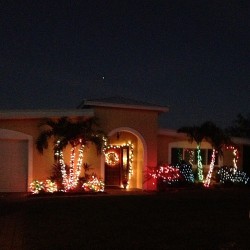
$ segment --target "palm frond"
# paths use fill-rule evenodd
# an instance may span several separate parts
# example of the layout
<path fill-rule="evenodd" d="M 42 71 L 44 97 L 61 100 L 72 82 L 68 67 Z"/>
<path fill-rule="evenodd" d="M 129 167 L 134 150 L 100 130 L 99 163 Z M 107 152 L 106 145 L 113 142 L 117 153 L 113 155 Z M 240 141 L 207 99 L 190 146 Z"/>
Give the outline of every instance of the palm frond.
<path fill-rule="evenodd" d="M 49 139 L 52 135 L 52 131 L 50 130 L 44 130 L 46 131 L 42 131 L 36 140 L 36 147 L 38 151 L 42 154 L 44 149 L 47 149 L 48 147 L 48 141 Z"/>

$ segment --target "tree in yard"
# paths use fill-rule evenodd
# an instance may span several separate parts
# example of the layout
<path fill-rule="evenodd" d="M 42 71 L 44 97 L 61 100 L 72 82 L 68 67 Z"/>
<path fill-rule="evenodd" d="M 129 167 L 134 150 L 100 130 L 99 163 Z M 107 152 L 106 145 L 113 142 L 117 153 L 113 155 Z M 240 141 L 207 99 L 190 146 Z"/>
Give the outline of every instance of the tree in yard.
<path fill-rule="evenodd" d="M 233 125 L 227 128 L 226 131 L 229 135 L 233 136 L 238 137 L 250 138 L 250 115 L 249 113 L 247 117 L 245 117 L 241 114 L 238 114 L 237 118 L 233 121 Z"/>
<path fill-rule="evenodd" d="M 212 155 L 208 173 L 205 180 L 204 185 L 205 187 L 209 187 L 215 162 L 216 156 L 217 153 L 220 156 L 224 155 L 222 149 L 225 144 L 229 144 L 230 142 L 230 138 L 225 134 L 223 130 L 218 127 L 212 122 L 208 121 L 209 122 L 206 122 L 202 125 L 204 130 L 205 138 L 211 144 L 212 148 Z"/>
<path fill-rule="evenodd" d="M 63 117 L 55 121 L 52 119 L 48 119 L 40 125 L 48 127 L 41 132 L 36 141 L 36 146 L 39 152 L 43 154 L 43 150 L 48 148 L 48 141 L 52 138 L 55 140 L 53 141 L 54 147 L 54 155 L 61 168 L 64 189 L 68 190 L 76 187 L 78 182 L 82 164 L 83 157 L 84 147 L 90 143 L 95 144 L 97 151 L 97 153 L 101 153 L 102 148 L 104 144 L 105 138 L 104 134 L 101 130 L 96 130 L 92 127 L 98 127 L 97 119 L 93 117 L 86 120 L 79 119 L 74 122 L 66 117 Z M 71 147 L 69 170 L 69 172 L 67 175 L 65 165 L 63 151 L 68 145 L 72 146 Z M 76 163 L 75 159 L 75 155 L 78 147 L 78 159 Z"/>
<path fill-rule="evenodd" d="M 197 171 L 198 175 L 197 175 L 199 183 L 200 182 L 202 182 L 204 177 L 203 178 L 203 173 L 202 158 L 200 153 L 201 143 L 205 136 L 203 127 L 202 125 L 200 126 L 194 126 L 186 127 L 182 127 L 177 130 L 177 132 L 182 133 L 186 133 L 186 134 L 191 142 L 195 141 L 197 145 Z"/>

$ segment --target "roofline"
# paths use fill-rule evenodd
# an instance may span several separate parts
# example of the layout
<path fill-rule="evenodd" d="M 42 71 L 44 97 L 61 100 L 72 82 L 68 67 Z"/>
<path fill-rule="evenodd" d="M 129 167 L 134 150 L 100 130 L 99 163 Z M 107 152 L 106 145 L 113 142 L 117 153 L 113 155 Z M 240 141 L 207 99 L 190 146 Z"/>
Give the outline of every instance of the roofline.
<path fill-rule="evenodd" d="M 68 117 L 79 117 L 83 116 L 88 117 L 93 117 L 95 112 L 91 109 L 76 109 L 60 110 L 55 109 L 53 110 L 0 110 L 0 120 L 9 119 L 32 119 L 47 118 Z"/>
<path fill-rule="evenodd" d="M 168 112 L 169 110 L 169 108 L 168 107 L 158 106 L 154 106 L 150 105 L 146 106 L 142 105 L 134 105 L 126 104 L 110 103 L 104 102 L 92 101 L 84 100 L 84 105 L 91 106 L 107 107 L 116 108 L 136 109 L 143 110 L 148 110 L 162 112 Z"/>
<path fill-rule="evenodd" d="M 160 128 L 158 131 L 158 135 L 172 136 L 181 138 L 186 137 L 188 136 L 184 133 L 178 133 L 177 130 L 171 129 Z M 248 138 L 235 137 L 231 137 L 232 142 L 236 144 L 243 145 L 250 145 L 250 139 Z"/>
<path fill-rule="evenodd" d="M 187 137 L 185 133 L 180 133 L 176 131 L 178 130 L 170 129 L 160 128 L 158 131 L 158 135 L 172 136 L 179 137 Z"/>
<path fill-rule="evenodd" d="M 250 145 L 250 139 L 248 138 L 234 137 L 232 137 L 232 141 L 236 144 Z"/>

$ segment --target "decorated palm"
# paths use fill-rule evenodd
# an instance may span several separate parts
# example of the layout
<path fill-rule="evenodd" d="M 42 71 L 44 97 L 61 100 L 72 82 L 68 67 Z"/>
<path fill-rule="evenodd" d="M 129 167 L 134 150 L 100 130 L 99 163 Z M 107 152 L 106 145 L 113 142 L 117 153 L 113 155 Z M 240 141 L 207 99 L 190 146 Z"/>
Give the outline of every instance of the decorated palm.
<path fill-rule="evenodd" d="M 98 128 L 97 119 L 95 118 L 90 118 L 87 120 L 83 120 L 79 119 L 74 122 L 70 120 L 66 117 L 62 117 L 56 121 L 49 119 L 45 120 L 41 125 L 46 127 L 45 128 L 38 137 L 36 143 L 37 148 L 40 153 L 43 153 L 43 150 L 48 148 L 48 141 L 52 138 L 54 139 L 53 143 L 54 147 L 54 154 L 55 158 L 58 162 L 61 167 L 61 171 L 63 180 L 63 185 L 65 189 L 72 189 L 76 187 L 78 182 L 83 158 L 84 147 L 91 143 L 95 145 L 97 150 L 97 153 L 101 153 L 104 143 L 105 136 L 102 131 L 93 129 L 94 126 Z M 65 164 L 63 155 L 63 151 L 67 145 L 71 146 L 70 164 L 69 165 L 70 167 L 69 174 L 66 173 Z M 75 165 L 75 153 L 78 146 L 78 159 Z"/>
<path fill-rule="evenodd" d="M 205 180 L 204 185 L 205 187 L 209 187 L 213 171 L 216 157 L 216 153 L 217 154 L 222 157 L 223 153 L 222 149 L 224 145 L 230 143 L 230 138 L 225 134 L 223 130 L 218 127 L 212 122 L 208 121 L 203 124 L 203 128 L 205 135 L 206 140 L 211 143 L 212 149 L 212 154 L 211 161 L 209 166 L 209 170 Z"/>
<path fill-rule="evenodd" d="M 203 172 L 202 159 L 200 150 L 202 141 L 204 138 L 205 137 L 204 128 L 203 126 L 191 126 L 189 127 L 182 127 L 177 130 L 180 133 L 186 133 L 186 134 L 191 142 L 195 141 L 197 145 L 197 171 L 198 175 L 197 175 L 199 183 L 200 182 L 202 182 L 204 177 L 203 176 Z"/>

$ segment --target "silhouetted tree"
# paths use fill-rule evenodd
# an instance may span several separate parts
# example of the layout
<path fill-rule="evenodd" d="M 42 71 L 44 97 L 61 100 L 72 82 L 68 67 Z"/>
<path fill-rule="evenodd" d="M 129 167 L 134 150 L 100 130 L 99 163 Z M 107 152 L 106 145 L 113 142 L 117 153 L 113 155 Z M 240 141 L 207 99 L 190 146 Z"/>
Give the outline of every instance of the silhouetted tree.
<path fill-rule="evenodd" d="M 61 168 L 63 183 L 64 187 L 68 189 L 74 188 L 77 184 L 79 178 L 83 155 L 84 147 L 90 143 L 92 143 L 96 146 L 98 154 L 99 152 L 100 154 L 104 143 L 105 134 L 100 130 L 94 129 L 94 126 L 97 127 L 97 119 L 93 117 L 86 120 L 79 119 L 73 122 L 68 117 L 63 117 L 57 120 L 50 119 L 46 119 L 40 126 L 45 126 L 43 131 L 41 132 L 36 141 L 36 146 L 39 152 L 43 154 L 43 150 L 48 148 L 48 141 L 52 138 L 54 138 L 54 148 L 53 148 L 55 157 L 58 161 Z M 66 173 L 65 164 L 63 155 L 63 151 L 67 145 L 71 145 L 71 152 L 69 174 Z M 78 160 L 75 168 L 75 151 L 77 146 L 78 148 Z"/>

